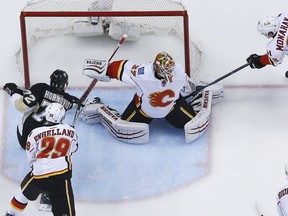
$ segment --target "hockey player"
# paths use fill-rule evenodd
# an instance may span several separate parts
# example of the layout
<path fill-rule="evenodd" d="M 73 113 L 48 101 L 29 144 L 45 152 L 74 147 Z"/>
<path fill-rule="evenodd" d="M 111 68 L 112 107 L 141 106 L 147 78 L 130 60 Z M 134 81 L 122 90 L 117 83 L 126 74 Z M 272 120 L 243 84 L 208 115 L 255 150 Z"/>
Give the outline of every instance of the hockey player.
<path fill-rule="evenodd" d="M 272 40 L 268 44 L 266 48 L 267 52 L 263 55 L 252 54 L 246 59 L 249 64 L 250 62 L 250 67 L 259 69 L 265 67 L 263 66 L 270 65 L 277 66 L 282 63 L 284 58 L 285 54 L 288 55 L 288 14 L 281 13 L 276 17 L 268 16 L 260 20 L 257 27 L 259 32 L 266 37 Z"/>
<path fill-rule="evenodd" d="M 31 170 L 25 177 L 21 183 L 21 186 L 12 199 L 10 203 L 11 207 L 7 211 L 6 216 L 15 216 L 20 214 L 26 207 L 29 201 L 35 201 L 41 192 L 49 194 L 51 201 L 53 215 L 61 215 L 74 216 L 75 214 L 74 197 L 71 182 L 72 171 L 71 156 L 78 149 L 78 138 L 75 129 L 67 124 L 63 124 L 62 122 L 65 117 L 65 110 L 64 106 L 58 103 L 51 103 L 46 107 L 44 116 L 46 120 L 47 125 L 33 129 L 27 139 L 26 152 Z"/>
<path fill-rule="evenodd" d="M 17 127 L 17 135 L 20 146 L 24 149 L 26 148 L 26 140 L 28 135 L 33 129 L 41 126 L 45 123 L 45 119 L 44 110 L 50 103 L 55 102 L 61 103 L 64 107 L 66 111 L 72 108 L 74 103 L 82 103 L 78 98 L 67 93 L 65 91 L 68 85 L 68 75 L 65 71 L 57 69 L 51 74 L 50 79 L 50 85 L 43 83 L 39 83 L 34 85 L 28 90 L 23 90 L 19 88 L 15 83 L 8 83 L 4 85 L 3 90 L 7 92 L 11 96 L 10 100 L 12 104 L 16 109 L 24 114 L 22 120 Z"/>
<path fill-rule="evenodd" d="M 91 72 L 90 71 L 86 72 L 86 75 L 99 80 L 105 80 L 113 78 L 123 81 L 124 83 L 133 84 L 136 88 L 136 92 L 132 100 L 120 117 L 122 120 L 130 122 L 137 122 L 149 124 L 154 118 L 165 118 L 170 123 L 177 128 L 182 128 L 196 116 L 196 113 L 193 108 L 184 98 L 181 93 L 184 86 L 191 92 L 195 90 L 195 85 L 191 81 L 185 72 L 184 68 L 180 64 L 176 63 L 172 57 L 167 52 L 159 52 L 154 61 L 147 64 L 136 64 L 132 61 L 126 60 L 115 61 L 110 64 L 105 75 Z M 220 99 L 223 95 L 223 87 L 219 85 L 220 87 L 217 92 Z M 82 115 L 82 119 L 86 120 L 85 111 L 89 106 L 89 105 L 83 108 L 84 115 Z M 208 127 L 204 124 L 208 122 L 207 119 L 202 122 L 205 127 L 200 129 L 203 131 Z M 104 112 L 108 113 L 108 110 L 100 107 L 99 112 Z M 112 115 L 109 112 L 107 118 Z M 120 137 L 120 133 L 115 136 Z M 114 126 L 108 126 L 109 129 Z M 113 130 L 114 135 L 116 130 Z M 111 122 L 109 120 L 104 122 Z M 209 94 L 206 95 L 208 98 Z"/>
<path fill-rule="evenodd" d="M 288 186 L 285 186 L 281 188 L 277 195 L 276 202 L 277 200 L 277 209 L 279 216 L 288 216 Z M 285 167 L 285 172 L 287 180 L 288 180 L 288 163 Z"/>
<path fill-rule="evenodd" d="M 19 88 L 15 83 L 8 83 L 4 85 L 3 90 L 7 92 L 11 96 L 10 101 L 15 108 L 19 111 L 23 113 L 22 119 L 17 126 L 17 135 L 19 143 L 22 149 L 26 149 L 26 144 L 27 138 L 30 132 L 34 129 L 42 126 L 46 124 L 45 115 L 45 109 L 49 104 L 53 102 L 57 102 L 63 105 L 66 111 L 71 109 L 75 103 L 80 104 L 82 103 L 78 98 L 67 93 L 65 91 L 68 85 L 68 75 L 64 70 L 56 69 L 50 76 L 50 85 L 43 83 L 39 83 L 34 85 L 28 90 L 23 90 Z M 40 210 L 45 210 L 49 211 L 51 208 L 49 197 L 43 194 L 40 201 Z"/>

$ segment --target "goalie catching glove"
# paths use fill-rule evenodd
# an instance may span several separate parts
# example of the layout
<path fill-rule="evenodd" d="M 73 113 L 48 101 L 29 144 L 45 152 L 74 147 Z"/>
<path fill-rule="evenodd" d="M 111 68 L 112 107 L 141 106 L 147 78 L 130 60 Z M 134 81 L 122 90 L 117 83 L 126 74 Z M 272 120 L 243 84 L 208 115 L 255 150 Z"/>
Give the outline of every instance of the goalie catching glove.
<path fill-rule="evenodd" d="M 83 75 L 85 75 L 93 79 L 95 79 L 99 81 L 108 82 L 111 80 L 109 76 L 106 75 L 108 64 L 107 60 L 106 60 L 87 59 L 86 58 L 83 70 Z"/>

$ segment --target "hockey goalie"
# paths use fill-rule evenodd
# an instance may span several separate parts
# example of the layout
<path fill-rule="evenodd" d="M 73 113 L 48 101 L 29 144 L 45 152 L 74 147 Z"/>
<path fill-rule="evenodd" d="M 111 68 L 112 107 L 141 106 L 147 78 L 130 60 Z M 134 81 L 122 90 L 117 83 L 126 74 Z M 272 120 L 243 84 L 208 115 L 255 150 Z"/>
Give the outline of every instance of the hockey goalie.
<path fill-rule="evenodd" d="M 176 63 L 172 57 L 166 52 L 159 52 L 152 62 L 145 64 L 136 64 L 129 60 L 123 60 L 115 61 L 109 64 L 106 71 L 99 71 L 97 65 L 93 68 L 92 64 L 84 65 L 83 74 L 94 79 L 101 81 L 108 81 L 112 78 L 117 79 L 125 83 L 134 85 L 136 91 L 132 100 L 120 116 L 116 111 L 101 103 L 93 101 L 85 106 L 80 118 L 89 123 L 96 122 L 101 122 L 116 138 L 126 142 L 135 143 L 147 143 L 149 140 L 149 125 L 155 118 L 164 118 L 176 128 L 183 128 L 185 131 L 185 141 L 189 143 L 201 136 L 207 129 L 209 124 L 212 104 L 219 102 L 223 97 L 223 86 L 219 84 L 215 84 L 206 88 L 197 95 L 191 98 L 183 98 L 195 91 L 197 87 L 187 75 L 182 65 Z"/>

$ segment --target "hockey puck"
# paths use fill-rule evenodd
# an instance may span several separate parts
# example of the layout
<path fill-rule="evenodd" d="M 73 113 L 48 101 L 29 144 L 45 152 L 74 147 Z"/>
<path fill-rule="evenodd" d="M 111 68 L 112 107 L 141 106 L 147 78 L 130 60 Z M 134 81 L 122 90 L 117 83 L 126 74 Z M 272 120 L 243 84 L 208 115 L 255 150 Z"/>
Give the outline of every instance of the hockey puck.
<path fill-rule="evenodd" d="M 288 71 L 286 71 L 285 76 L 287 79 L 288 77 Z"/>

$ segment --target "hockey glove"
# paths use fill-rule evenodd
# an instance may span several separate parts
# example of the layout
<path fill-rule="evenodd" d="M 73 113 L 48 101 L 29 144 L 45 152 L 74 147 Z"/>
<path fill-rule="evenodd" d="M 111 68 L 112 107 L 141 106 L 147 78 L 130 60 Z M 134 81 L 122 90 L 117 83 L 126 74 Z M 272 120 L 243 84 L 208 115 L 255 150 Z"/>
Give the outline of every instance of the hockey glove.
<path fill-rule="evenodd" d="M 247 63 L 249 63 L 249 66 L 254 69 L 256 68 L 259 69 L 267 65 L 262 64 L 260 60 L 261 56 L 260 56 L 256 54 L 253 54 L 251 55 L 246 59 Z"/>
<path fill-rule="evenodd" d="M 80 106 L 81 107 L 85 106 L 84 105 L 80 99 L 74 96 L 72 96 L 73 103 L 74 103 Z"/>
<path fill-rule="evenodd" d="M 11 96 L 15 93 L 17 93 L 21 95 L 24 95 L 24 91 L 19 88 L 18 87 L 15 83 L 6 83 L 3 88 L 4 92 L 5 91 Z"/>

